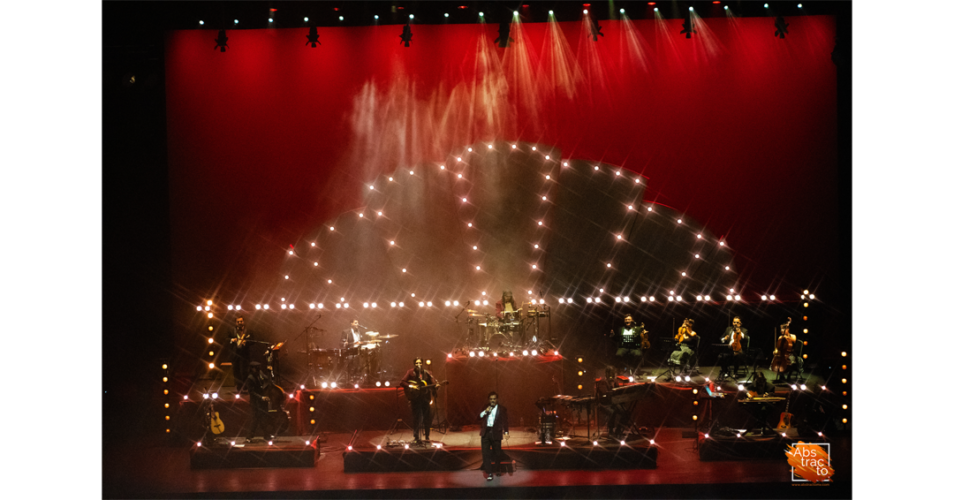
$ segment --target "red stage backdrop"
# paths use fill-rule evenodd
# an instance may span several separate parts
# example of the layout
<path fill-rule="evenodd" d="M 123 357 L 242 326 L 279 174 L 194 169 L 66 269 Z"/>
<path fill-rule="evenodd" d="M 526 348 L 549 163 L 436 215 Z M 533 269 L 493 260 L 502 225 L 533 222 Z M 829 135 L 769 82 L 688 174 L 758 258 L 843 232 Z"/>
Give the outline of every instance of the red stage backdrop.
<path fill-rule="evenodd" d="M 278 272 L 287 246 L 341 211 L 359 206 L 362 186 L 382 173 L 435 161 L 478 141 L 520 140 L 560 147 L 565 158 L 608 162 L 642 174 L 647 181 L 647 200 L 668 205 L 704 224 L 714 234 L 723 235 L 738 257 L 739 281 L 757 289 L 793 294 L 801 287 L 835 284 L 838 224 L 836 124 L 836 68 L 829 57 L 835 40 L 835 18 L 824 16 L 787 17 L 790 34 L 784 39 L 775 38 L 773 18 L 697 19 L 698 33 L 690 40 L 679 34 L 682 20 L 600 21 L 605 36 L 593 43 L 585 19 L 581 22 L 514 24 L 508 49 L 494 46 L 498 25 L 415 25 L 410 48 L 400 43 L 401 26 L 319 28 L 321 47 L 305 46 L 307 29 L 229 30 L 229 52 L 214 50 L 214 30 L 174 31 L 167 38 L 166 71 L 174 278 L 189 312 L 197 301 L 226 290 L 259 295 L 279 283 Z"/>

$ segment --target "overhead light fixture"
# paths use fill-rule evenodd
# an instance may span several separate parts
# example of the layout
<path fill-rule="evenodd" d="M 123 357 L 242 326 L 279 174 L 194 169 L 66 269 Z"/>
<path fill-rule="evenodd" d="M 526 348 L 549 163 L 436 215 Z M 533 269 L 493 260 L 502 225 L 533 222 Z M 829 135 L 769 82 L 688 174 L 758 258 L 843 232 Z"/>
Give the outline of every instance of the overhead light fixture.
<path fill-rule="evenodd" d="M 317 32 L 316 26 L 310 26 L 309 29 L 309 34 L 306 36 L 307 40 L 306 45 L 310 43 L 312 48 L 316 48 L 316 44 L 320 45 L 322 43 L 318 39 L 320 35 Z"/>
<path fill-rule="evenodd" d="M 507 48 L 509 42 L 515 41 L 510 37 L 510 20 L 504 20 L 500 22 L 498 30 L 498 37 L 493 41 L 501 48 Z"/>
<path fill-rule="evenodd" d="M 220 29 L 217 37 L 215 40 L 216 44 L 214 48 L 219 48 L 221 52 L 225 53 L 228 46 L 227 44 L 228 38 L 226 35 L 226 31 L 224 29 Z"/>
<path fill-rule="evenodd" d="M 691 17 L 688 13 L 683 24 L 683 30 L 678 33 L 682 34 L 685 33 L 687 39 L 691 39 L 691 34 L 695 32 L 692 23 Z"/>
<path fill-rule="evenodd" d="M 594 41 L 598 41 L 598 36 L 605 36 L 601 31 L 601 27 L 598 22 L 595 18 L 591 18 L 591 22 L 590 31 Z"/>
<path fill-rule="evenodd" d="M 774 36 L 778 37 L 783 40 L 788 32 L 787 28 L 789 24 L 784 22 L 784 18 L 780 15 L 776 18 L 775 23 L 776 30 Z"/>

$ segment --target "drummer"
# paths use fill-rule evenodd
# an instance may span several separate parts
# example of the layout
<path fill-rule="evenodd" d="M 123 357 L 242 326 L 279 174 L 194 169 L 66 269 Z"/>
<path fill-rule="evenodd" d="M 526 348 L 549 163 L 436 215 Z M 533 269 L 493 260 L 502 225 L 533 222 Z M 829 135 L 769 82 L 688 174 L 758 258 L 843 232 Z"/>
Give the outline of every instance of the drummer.
<path fill-rule="evenodd" d="M 350 327 L 342 331 L 341 340 L 342 345 L 346 348 L 353 347 L 359 342 L 366 340 L 361 333 L 358 319 L 355 319 L 350 323 Z"/>
<path fill-rule="evenodd" d="M 357 318 L 353 319 L 348 328 L 342 331 L 341 338 L 341 343 L 345 353 L 347 370 L 349 379 L 354 379 L 361 373 L 361 363 L 358 355 L 358 348 L 361 342 L 367 340 L 360 330 L 359 322 Z"/>
<path fill-rule="evenodd" d="M 501 300 L 496 302 L 496 317 L 503 320 L 511 320 L 515 319 L 516 315 L 519 311 L 515 303 L 512 292 L 509 290 L 504 290 Z"/>

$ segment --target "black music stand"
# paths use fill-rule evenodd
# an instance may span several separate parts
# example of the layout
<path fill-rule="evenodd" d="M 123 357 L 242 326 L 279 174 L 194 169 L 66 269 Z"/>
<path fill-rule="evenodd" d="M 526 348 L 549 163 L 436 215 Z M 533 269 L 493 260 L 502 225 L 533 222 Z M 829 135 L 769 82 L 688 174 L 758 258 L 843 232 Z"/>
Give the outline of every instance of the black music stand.
<path fill-rule="evenodd" d="M 400 410 L 398 409 L 400 397 L 398 389 L 404 389 L 400 386 L 395 386 L 395 419 L 385 436 L 385 442 L 387 446 L 395 446 L 399 444 L 399 442 L 392 442 L 389 437 L 396 432 L 399 426 L 411 431 L 413 436 L 414 429 L 413 426 L 409 424 L 402 418 L 397 415 L 401 415 Z M 419 435 L 422 429 L 418 429 Z M 411 415 L 413 419 L 413 411 Z"/>

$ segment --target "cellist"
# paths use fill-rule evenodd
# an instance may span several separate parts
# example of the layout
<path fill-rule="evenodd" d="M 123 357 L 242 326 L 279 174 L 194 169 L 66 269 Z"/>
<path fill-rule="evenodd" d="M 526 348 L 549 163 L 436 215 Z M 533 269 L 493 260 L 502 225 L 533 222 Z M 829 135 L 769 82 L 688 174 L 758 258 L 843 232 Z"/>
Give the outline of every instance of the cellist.
<path fill-rule="evenodd" d="M 773 359 L 771 365 L 771 370 L 777 373 L 776 381 L 782 379 L 781 374 L 787 371 L 793 364 L 800 369 L 802 360 L 795 355 L 794 348 L 797 339 L 795 334 L 790 331 L 789 327 L 791 322 L 791 317 L 788 322 L 780 326 L 781 333 L 776 343 L 776 346 L 773 352 Z"/>

